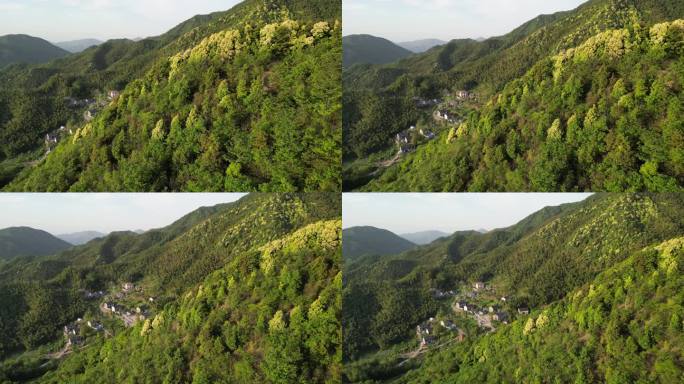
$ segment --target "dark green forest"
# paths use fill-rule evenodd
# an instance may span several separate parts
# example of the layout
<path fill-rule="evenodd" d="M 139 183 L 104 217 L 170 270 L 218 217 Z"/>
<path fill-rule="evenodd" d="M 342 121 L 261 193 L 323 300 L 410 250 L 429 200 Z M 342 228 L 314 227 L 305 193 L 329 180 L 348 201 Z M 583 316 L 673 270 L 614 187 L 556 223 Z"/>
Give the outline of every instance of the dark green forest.
<path fill-rule="evenodd" d="M 465 343 L 428 357 L 420 368 L 409 373 L 396 383 L 430 383 L 439 382 L 462 383 L 483 382 L 487 383 L 520 382 L 625 383 L 629 382 L 674 383 L 684 380 L 681 345 L 684 340 L 682 317 L 684 313 L 682 304 L 684 288 L 681 271 L 684 266 L 682 251 L 683 238 L 679 237 L 631 254 L 627 259 L 608 269 L 589 284 L 570 292 L 563 300 L 520 320 L 494 334 L 485 336 L 473 343 Z"/>
<path fill-rule="evenodd" d="M 684 375 L 684 356 L 676 341 L 682 339 L 682 282 L 677 268 L 682 268 L 681 235 L 684 231 L 684 201 L 680 194 L 598 194 L 582 202 L 543 209 L 513 226 L 487 233 L 461 232 L 427 245 L 397 255 L 362 259 L 344 265 L 343 317 L 345 381 L 362 383 L 503 382 L 678 382 Z M 423 357 L 404 365 L 400 353 L 411 347 L 416 325 L 430 317 L 451 316 L 451 301 L 434 297 L 434 290 L 464 289 L 476 281 L 484 281 L 499 296 L 508 296 L 508 303 L 499 304 L 514 314 L 517 307 L 532 308 L 531 316 L 515 315 L 511 324 L 500 324 L 493 333 L 486 332 L 460 318 L 459 325 L 468 335 L 464 341 L 429 350 Z"/>
<path fill-rule="evenodd" d="M 682 22 L 684 10 L 681 2 L 657 0 L 591 0 L 572 11 L 537 17 L 506 35 L 479 42 L 472 40 L 455 40 L 443 47 L 384 66 L 355 66 L 343 73 L 345 188 L 382 191 L 412 190 L 417 191 L 571 191 L 575 190 L 640 191 L 679 190 L 682 184 L 682 120 Z M 392 167 L 372 173 L 377 167 L 367 163 L 378 154 L 391 148 L 393 135 L 418 123 L 429 123 L 431 111 L 416 106 L 415 98 L 441 98 L 462 89 L 477 93 L 479 101 L 458 111 L 460 121 Z"/>
<path fill-rule="evenodd" d="M 352 261 L 364 256 L 369 256 L 374 255 L 379 256 L 397 254 L 415 247 L 415 244 L 389 231 L 372 227 L 353 227 L 344 229 L 343 234 L 344 240 L 342 248 L 343 250 L 343 256 L 346 261 Z"/>
<path fill-rule="evenodd" d="M 46 232 L 26 227 L 14 227 L 10 228 L 0 229 L 0 260 L 6 260 L 23 256 L 45 256 L 54 254 L 64 250 L 70 248 L 72 245 Z"/>
<path fill-rule="evenodd" d="M 372 64 L 384 64 L 394 62 L 411 55 L 412 52 L 395 44 L 388 40 L 368 35 L 351 35 L 343 37 L 343 67 L 347 68 L 359 63 Z"/>
<path fill-rule="evenodd" d="M 13 64 L 19 63 L 36 64 L 48 62 L 48 61 L 67 56 L 69 52 L 54 45 L 45 40 L 25 35 L 7 35 L 5 36 L 0 36 L 0 69 Z"/>
<path fill-rule="evenodd" d="M 341 88 L 338 68 L 341 64 L 341 43 L 340 4 L 332 1 L 248 0 L 228 11 L 193 18 L 159 37 L 139 41 L 115 40 L 43 66 L 14 66 L 0 73 L 0 81 L 9 86 L 0 91 L 0 183 L 9 191 L 280 191 L 340 190 Z M 83 121 L 84 108 L 71 106 L 67 100 L 95 99 L 101 108 L 90 122 Z M 65 125 L 71 133 L 61 135 L 59 142 L 46 156 L 41 145 L 46 134 L 56 130 Z M 120 95 L 108 101 L 105 94 L 112 90 L 121 90 Z"/>
<path fill-rule="evenodd" d="M 332 194 L 253 194 L 233 203 L 195 211 L 167 227 L 142 234 L 116 233 L 53 256 L 15 259 L 0 266 L 0 333 L 1 345 L 0 382 L 53 382 L 114 383 L 132 381 L 163 383 L 267 382 L 272 383 L 309 382 L 339 382 L 341 373 L 341 329 L 339 322 L 341 307 L 341 208 L 339 197 Z M 83 349 L 68 355 L 61 360 L 46 359 L 47 352 L 61 349 L 61 327 L 79 317 L 95 316 L 98 303 L 84 299 L 83 290 L 109 290 L 125 281 L 144 288 L 145 295 L 157 298 L 151 304 L 154 315 L 128 329 L 110 319 L 109 334 L 88 334 Z"/>

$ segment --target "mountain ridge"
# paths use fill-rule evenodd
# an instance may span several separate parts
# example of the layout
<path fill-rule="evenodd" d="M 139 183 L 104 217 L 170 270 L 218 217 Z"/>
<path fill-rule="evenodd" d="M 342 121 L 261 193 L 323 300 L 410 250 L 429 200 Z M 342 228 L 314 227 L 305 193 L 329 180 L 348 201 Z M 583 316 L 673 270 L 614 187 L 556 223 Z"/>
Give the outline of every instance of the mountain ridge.
<path fill-rule="evenodd" d="M 54 254 L 72 247 L 73 245 L 52 235 L 45 231 L 27 227 L 9 227 L 11 228 L 0 229 L 0 259 L 8 260 L 24 256 L 45 256 Z"/>
<path fill-rule="evenodd" d="M 382 178 L 383 168 L 367 161 L 369 155 L 387 151 L 393 144 L 393 139 L 397 133 L 413 125 L 435 125 L 434 130 L 441 130 L 441 124 L 432 124 L 432 116 L 417 106 L 416 100 L 441 100 L 440 108 L 449 109 L 458 121 L 467 121 L 470 114 L 498 101 L 498 96 L 506 86 L 512 87 L 532 69 L 561 53 L 595 40 L 607 31 L 626 30 L 630 33 L 641 32 L 663 22 L 671 22 L 684 17 L 684 8 L 679 2 L 655 0 L 591 0 L 572 10 L 536 17 L 507 34 L 480 42 L 465 39 L 451 41 L 443 47 L 410 57 L 399 63 L 381 66 L 359 66 L 344 73 L 344 156 L 349 163 L 344 172 L 345 190 L 363 189 L 368 180 Z M 430 144 L 418 146 L 422 161 L 430 159 L 433 165 L 428 176 L 427 169 L 398 176 L 399 168 L 406 169 L 408 161 L 391 169 L 385 180 L 369 186 L 366 190 L 389 191 L 398 188 L 427 191 L 540 190 L 539 186 L 525 186 L 526 180 L 517 185 L 500 188 L 487 183 L 478 186 L 480 179 L 471 186 L 428 185 L 418 179 L 458 180 L 462 174 L 454 174 L 454 168 L 465 169 L 470 176 L 478 166 L 467 159 L 448 169 L 440 169 L 441 159 L 430 158 L 434 148 L 426 149 Z M 659 159 L 658 165 L 643 163 L 642 187 L 632 186 L 634 190 L 656 191 L 659 184 L 668 184 L 673 176 L 671 160 Z M 623 191 L 630 187 L 598 184 L 587 188 L 584 181 L 585 175 L 573 175 L 573 180 L 556 181 L 567 186 L 547 187 L 556 190 L 594 190 Z M 553 150 L 559 155 L 560 150 L 536 147 L 534 157 L 529 160 L 544 164 L 540 169 L 563 165 L 575 168 L 571 159 L 554 163 L 550 159 Z M 638 175 L 631 175 L 621 180 L 604 165 L 601 170 L 594 170 L 597 179 L 618 179 L 611 183 L 627 184 Z M 446 107 L 459 90 L 469 91 L 474 96 L 461 107 Z M 497 131 L 480 136 L 484 140 L 516 142 L 499 136 Z M 584 78 L 582 85 L 589 89 L 584 69 L 568 71 L 568 78 L 575 71 Z M 404 185 L 388 182 L 394 178 L 403 178 Z M 634 166 L 623 173 L 642 173 Z M 519 164 L 516 169 L 528 170 L 529 164 Z M 524 119 L 526 110 L 516 111 L 516 115 Z M 611 144 L 599 140 L 598 146 L 607 147 Z M 577 97 L 593 96 L 594 92 L 587 92 Z M 651 187 L 645 179 L 656 179 Z M 609 123 L 616 124 L 619 119 L 610 118 Z M 454 164 L 452 153 L 447 163 Z M 510 174 L 510 181 L 519 176 Z M 447 141 L 446 134 L 438 140 Z M 565 102 L 564 106 L 577 107 Z M 596 65 L 608 66 L 607 62 Z M 641 56 L 642 61 L 651 60 Z M 635 61 L 634 57 L 624 60 Z"/>
<path fill-rule="evenodd" d="M 67 56 L 71 53 L 43 39 L 23 34 L 8 35 L 0 36 L 0 70 L 7 66 L 14 64 L 37 64 L 49 62 L 49 61 Z"/>
<path fill-rule="evenodd" d="M 445 232 L 434 230 L 428 230 L 426 231 L 421 231 L 417 232 L 400 234 L 400 236 L 418 245 L 425 245 L 430 243 L 442 237 L 450 236 L 450 234 Z"/>
<path fill-rule="evenodd" d="M 398 43 L 396 44 L 415 53 L 422 53 L 435 47 L 446 44 L 448 42 L 438 39 L 419 39 L 421 40 L 407 41 Z"/>
<path fill-rule="evenodd" d="M 596 279 L 600 274 L 645 248 L 682 235 L 684 224 L 678 213 L 684 211 L 684 201 L 680 194 L 594 194 L 584 201 L 540 210 L 510 227 L 482 234 L 477 232 L 460 232 L 432 244 L 380 259 L 362 259 L 345 267 L 343 328 L 345 333 L 345 361 L 348 361 L 350 383 L 383 376 L 383 372 L 392 377 L 403 374 L 402 370 L 391 371 L 399 361 L 373 355 L 377 350 L 390 350 L 409 341 L 416 324 L 436 315 L 449 316 L 444 304 L 453 301 L 437 297 L 435 292 L 455 291 L 469 302 L 473 299 L 468 295 L 474 282 L 483 281 L 493 291 L 492 296 L 509 298 L 506 303 L 499 302 L 496 306 L 505 306 L 509 312 L 522 307 L 540 309 L 562 300 L 566 295 Z M 374 373 L 370 366 L 383 365 Z"/>
<path fill-rule="evenodd" d="M 401 237 L 388 230 L 383 229 L 370 226 L 349 227 L 343 230 L 344 241 L 342 245 L 343 255 L 345 262 L 350 262 L 364 256 L 382 256 L 396 254 L 415 247 L 417 245 Z"/>
<path fill-rule="evenodd" d="M 79 231 L 81 232 L 68 233 L 57 235 L 55 236 L 71 244 L 76 245 L 81 245 L 86 243 L 94 239 L 106 236 L 107 234 L 101 232 L 95 231 Z"/>
<path fill-rule="evenodd" d="M 339 198 L 333 194 L 260 194 L 249 194 L 236 202 L 199 209 L 163 228 L 140 235 L 133 232 L 117 232 L 54 256 L 37 258 L 0 265 L 0 303 L 15 303 L 11 311 L 0 311 L 0 355 L 6 357 L 8 352 L 22 352 L 19 364 L 12 359 L 0 364 L 0 377 L 16 377 L 22 372 L 41 372 L 42 381 L 93 382 L 92 373 L 108 366 L 104 363 L 93 364 L 91 373 L 82 378 L 69 370 L 70 363 L 49 364 L 46 376 L 44 354 L 32 361 L 35 352 L 56 341 L 63 325 L 85 315 L 91 317 L 100 311 L 96 303 L 84 298 L 84 292 L 106 291 L 108 296 L 114 296 L 124 282 L 129 282 L 140 288 L 147 306 L 155 309 L 154 316 L 132 328 L 114 327 L 117 342 L 139 345 L 136 350 L 117 356 L 119 362 L 144 353 L 166 357 L 168 345 L 154 342 L 172 337 L 178 329 L 170 321 L 177 311 L 185 313 L 178 317 L 184 335 L 193 334 L 192 340 L 205 340 L 208 335 L 199 331 L 204 321 L 213 326 L 229 326 L 214 323 L 215 318 L 225 318 L 224 306 L 214 300 L 230 300 L 230 307 L 253 308 L 244 304 L 245 297 L 259 294 L 265 301 L 261 309 L 269 312 L 269 320 L 279 312 L 271 306 L 277 302 L 284 320 L 294 328 L 289 312 L 297 303 L 321 329 L 335 329 L 339 310 L 336 293 L 341 288 L 340 265 L 341 208 Z M 335 349 L 339 348 L 336 333 L 326 331 L 320 334 L 307 330 L 302 340 L 326 342 L 324 350 L 296 342 L 313 356 L 306 363 L 300 360 L 291 362 L 289 366 L 312 368 L 297 368 L 297 377 L 333 376 L 341 369 L 335 359 Z M 209 352 L 203 347 L 186 345 L 187 359 L 178 371 L 185 381 L 208 372 L 217 380 L 235 372 L 191 364 L 195 356 L 207 363 L 225 354 Z M 234 324 L 242 335 L 239 344 L 229 344 L 233 353 L 251 337 L 269 357 L 282 349 L 268 349 L 276 340 L 266 342 L 267 332 L 251 323 L 256 313 L 242 319 L 250 322 L 253 333 Z M 279 372 L 272 364 L 281 360 L 275 357 L 269 368 L 255 361 L 253 368 L 260 378 L 270 371 Z M 277 287 L 281 280 L 293 284 L 276 297 L 268 296 L 268 292 L 282 292 Z M 149 370 L 131 369 L 129 375 L 140 378 L 149 377 Z M 248 276 L 253 265 L 260 270 L 264 277 L 254 280 Z M 241 283 L 243 293 L 228 284 L 228 274 Z M 88 344 L 105 345 L 105 338 L 91 335 Z M 211 307 L 201 300 L 201 291 L 214 298 Z M 206 309 L 215 314 L 206 319 L 193 317 Z M 82 355 L 76 352 L 73 362 L 91 358 L 87 351 Z M 238 363 L 247 357 L 237 351 L 231 361 Z M 162 360 L 165 367 L 178 367 L 172 360 Z M 169 320 L 168 327 L 161 327 L 162 316 Z M 321 310 L 320 315 L 314 310 L 308 311 L 311 304 Z M 129 367 L 136 364 L 134 360 L 127 360 Z M 142 337 L 150 331 L 155 337 Z M 97 355 L 99 347 L 89 349 Z M 45 300 L 53 304 L 45 307 Z M 58 369 L 65 364 L 64 372 Z"/>
<path fill-rule="evenodd" d="M 348 68 L 356 64 L 385 64 L 394 62 L 414 54 L 409 50 L 404 48 L 386 39 L 366 34 L 359 35 L 349 35 L 343 37 L 343 67 Z"/>
<path fill-rule="evenodd" d="M 335 95 L 341 92 L 338 74 L 326 69 L 339 67 L 341 44 L 340 5 L 328 0 L 317 0 L 306 4 L 300 0 L 246 0 L 229 10 L 187 20 L 161 36 L 140 41 L 114 40 L 43 67 L 12 69 L 0 72 L 0 80 L 9 87 L 0 92 L 0 110 L 7 106 L 10 112 L 0 129 L 0 160 L 6 159 L 6 171 L 0 167 L 0 178 L 9 190 L 168 191 L 300 191 L 339 190 L 339 144 L 340 106 Z M 68 124 L 70 130 L 58 135 L 58 143 L 49 146 L 42 157 L 35 154 L 47 135 Z M 40 116 L 23 111 L 18 104 L 50 112 Z M 100 156 L 85 159 L 77 153 L 100 148 Z M 16 162 L 23 156 L 33 156 L 37 164 L 27 167 L 25 162 Z M 67 81 L 48 86 L 48 80 L 66 77 Z M 244 70 L 243 61 L 253 62 L 253 70 Z M 289 38 L 279 41 L 277 31 L 286 32 Z M 63 169 L 64 162 L 77 166 Z M 108 175 L 102 178 L 102 166 Z M 63 168 L 55 173 L 53 167 Z"/>
<path fill-rule="evenodd" d="M 62 41 L 53 44 L 63 49 L 72 53 L 79 53 L 91 47 L 97 46 L 105 42 L 96 39 L 77 39 L 79 40 Z"/>

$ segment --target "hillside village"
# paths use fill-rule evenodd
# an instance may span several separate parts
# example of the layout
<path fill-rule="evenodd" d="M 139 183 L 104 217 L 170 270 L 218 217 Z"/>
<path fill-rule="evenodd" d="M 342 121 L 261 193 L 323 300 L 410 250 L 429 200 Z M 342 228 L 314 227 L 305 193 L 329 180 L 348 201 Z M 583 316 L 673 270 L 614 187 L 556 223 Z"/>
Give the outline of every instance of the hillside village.
<path fill-rule="evenodd" d="M 416 326 L 416 334 L 419 351 L 427 350 L 431 347 L 447 340 L 463 341 L 467 336 L 465 329 L 468 322 L 476 324 L 477 328 L 485 332 L 495 332 L 498 326 L 507 324 L 516 317 L 529 315 L 530 311 L 527 307 L 518 307 L 513 305 L 510 297 L 498 294 L 496 289 L 490 285 L 480 281 L 476 281 L 469 285 L 465 285 L 452 290 L 430 289 L 432 297 L 444 303 L 444 310 Z"/>
<path fill-rule="evenodd" d="M 86 346 L 88 338 L 100 334 L 109 337 L 113 336 L 116 329 L 123 325 L 126 329 L 135 326 L 138 322 L 149 319 L 152 315 L 152 308 L 156 302 L 156 298 L 145 295 L 144 288 L 129 282 L 125 282 L 109 292 L 83 290 L 83 298 L 90 301 L 99 300 L 99 313 L 88 313 L 63 326 L 64 346 L 61 351 L 48 355 L 49 359 L 59 359 L 63 356 L 70 353 L 74 348 Z"/>
<path fill-rule="evenodd" d="M 78 116 L 82 110 L 81 118 L 82 117 L 81 123 L 86 123 L 92 121 L 102 109 L 120 97 L 120 91 L 116 90 L 110 90 L 104 95 L 100 95 L 93 99 L 87 98 L 83 99 L 79 99 L 72 97 L 64 97 L 65 105 L 74 112 Z M 67 124 L 60 127 L 46 134 L 44 142 L 45 146 L 45 151 L 44 156 L 49 155 L 59 143 L 67 137 L 74 135 L 73 125 Z M 80 125 L 79 122 L 74 125 Z"/>
<path fill-rule="evenodd" d="M 419 97 L 414 97 L 415 106 L 420 109 L 429 109 L 433 112 L 430 113 L 432 120 L 421 122 L 397 133 L 394 139 L 398 151 L 398 155 L 406 154 L 414 151 L 418 146 L 436 138 L 438 133 L 454 126 L 457 126 L 463 122 L 463 117 L 467 111 L 466 107 L 471 108 L 478 100 L 477 94 L 464 90 L 458 90 L 453 92 L 443 91 L 444 98 L 427 99 Z"/>

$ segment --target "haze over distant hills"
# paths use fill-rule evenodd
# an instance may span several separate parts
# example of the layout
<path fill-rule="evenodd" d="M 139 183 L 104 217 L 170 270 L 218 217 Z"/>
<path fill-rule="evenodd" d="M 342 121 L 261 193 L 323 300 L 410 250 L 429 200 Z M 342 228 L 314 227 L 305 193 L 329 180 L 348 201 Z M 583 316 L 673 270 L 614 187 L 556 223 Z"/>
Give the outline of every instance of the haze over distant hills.
<path fill-rule="evenodd" d="M 342 247 L 343 257 L 346 262 L 355 260 L 363 256 L 372 255 L 376 255 L 380 256 L 398 254 L 410 249 L 416 248 L 416 244 L 387 230 L 368 226 L 347 228 L 343 230 L 343 242 Z"/>
<path fill-rule="evenodd" d="M 57 235 L 57 237 L 65 241 L 74 245 L 80 245 L 85 244 L 94 239 L 106 236 L 106 234 L 96 231 L 83 231 L 74 233 Z"/>
<path fill-rule="evenodd" d="M 356 64 L 385 64 L 394 62 L 406 57 L 410 56 L 412 52 L 386 39 L 369 35 L 350 35 L 343 37 L 343 66 L 346 68 Z"/>
<path fill-rule="evenodd" d="M 45 40 L 27 35 L 6 35 L 0 37 L 0 69 L 12 64 L 24 63 L 27 64 L 39 64 L 48 62 L 54 59 L 64 57 L 70 54 L 68 51 L 56 46 Z"/>
<path fill-rule="evenodd" d="M 400 46 L 415 53 L 421 53 L 426 51 L 436 46 L 443 45 L 448 42 L 442 40 L 436 39 L 422 39 L 420 40 L 396 43 Z"/>
<path fill-rule="evenodd" d="M 88 48 L 102 44 L 104 42 L 97 39 L 81 39 L 79 40 L 67 41 L 55 43 L 55 45 L 63 49 L 72 53 L 78 53 L 83 51 Z"/>
<path fill-rule="evenodd" d="M 10 259 L 22 256 L 44 256 L 54 254 L 72 247 L 71 244 L 44 231 L 26 227 L 13 227 L 0 230 L 0 259 Z"/>
<path fill-rule="evenodd" d="M 431 243 L 435 240 L 442 237 L 448 236 L 451 234 L 440 231 L 434 230 L 429 230 L 427 231 L 422 231 L 413 233 L 401 234 L 401 237 L 410 241 L 415 244 L 422 245 Z"/>

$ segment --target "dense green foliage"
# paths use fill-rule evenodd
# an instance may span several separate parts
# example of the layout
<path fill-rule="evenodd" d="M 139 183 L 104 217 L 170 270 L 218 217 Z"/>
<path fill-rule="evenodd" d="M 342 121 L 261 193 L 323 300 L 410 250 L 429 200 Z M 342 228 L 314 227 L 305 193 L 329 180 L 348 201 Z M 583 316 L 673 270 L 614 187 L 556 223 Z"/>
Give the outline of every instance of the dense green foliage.
<path fill-rule="evenodd" d="M 174 383 L 182 382 L 203 383 L 231 382 L 240 383 L 339 383 L 341 371 L 341 329 L 339 323 L 341 304 L 340 240 L 341 224 L 340 219 L 314 223 L 255 249 L 234 255 L 223 268 L 211 274 L 199 285 L 183 294 L 179 300 L 166 305 L 156 316 L 111 339 L 93 344 L 85 351 L 67 358 L 56 371 L 49 373 L 37 382 L 54 383 L 112 383 L 129 382 Z"/>
<path fill-rule="evenodd" d="M 681 90 L 684 85 L 684 19 L 672 23 L 658 24 L 649 30 L 639 28 L 609 31 L 593 37 L 581 46 L 540 62 L 525 76 L 508 84 L 497 98 L 479 111 L 471 113 L 467 120 L 439 140 L 423 148 L 401 165 L 383 175 L 379 181 L 370 185 L 368 189 L 413 190 L 532 190 L 538 191 L 591 190 L 629 191 L 638 190 L 662 191 L 679 189 L 684 183 L 684 122 L 681 118 L 684 101 Z"/>
<path fill-rule="evenodd" d="M 547 350 L 541 360 L 537 350 L 511 336 L 523 329 L 524 323 L 500 328 L 495 335 L 482 338 L 473 333 L 467 343 L 460 344 L 443 355 L 435 354 L 433 363 L 425 363 L 425 370 L 396 369 L 397 361 L 389 360 L 384 368 L 359 365 L 354 362 L 373 356 L 382 357 L 382 352 L 410 339 L 415 326 L 437 312 L 441 305 L 430 291 L 435 288 L 446 290 L 475 281 L 485 281 L 494 287 L 499 294 L 509 296 L 509 307 L 528 306 L 534 309 L 547 308 L 545 316 L 559 318 L 556 311 L 572 293 L 593 282 L 598 276 L 605 275 L 645 247 L 675 238 L 684 233 L 684 200 L 681 194 L 636 195 L 628 194 L 593 195 L 584 202 L 543 209 L 511 227 L 483 234 L 476 232 L 461 232 L 402 254 L 375 259 L 362 259 L 354 263 L 345 264 L 343 299 L 344 358 L 351 368 L 346 374 L 349 381 L 361 381 L 374 378 L 380 380 L 398 377 L 405 371 L 417 382 L 434 382 L 438 380 L 435 372 L 456 372 L 461 360 L 479 374 L 463 376 L 464 383 L 476 378 L 489 382 L 536 381 L 529 379 L 552 366 L 562 365 L 575 374 L 580 371 L 586 375 L 586 382 L 592 382 L 597 372 L 592 368 L 567 363 L 574 358 L 586 362 L 605 361 L 604 372 L 617 372 L 624 362 L 606 361 L 607 355 L 604 350 L 592 348 L 595 358 L 588 359 L 577 347 L 556 346 Z M 566 337 L 555 324 L 539 340 L 543 340 L 553 333 L 567 341 L 577 342 L 584 333 Z M 643 316 L 660 316 L 652 303 L 645 299 L 633 309 L 643 311 Z M 601 316 L 620 311 L 620 305 L 607 302 L 600 306 Z M 649 279 L 665 284 L 662 278 L 644 272 L 632 279 Z M 512 379 L 518 365 L 527 367 L 516 374 L 531 380 Z M 615 286 L 603 283 L 603 289 L 614 294 L 618 291 Z M 557 359 L 569 359 L 546 365 L 555 350 Z M 507 360 L 515 357 L 528 361 L 528 365 Z M 657 290 L 659 297 L 669 297 L 668 291 Z M 604 326 L 595 316 L 593 326 Z M 682 311 L 680 304 L 669 311 Z M 494 337 L 497 341 L 497 349 L 490 343 Z M 477 360 L 492 365 L 478 366 Z M 633 318 L 628 316 L 619 320 L 628 322 Z M 662 333 L 652 337 L 663 341 Z M 536 348 L 545 347 L 537 342 Z M 483 359 L 484 348 L 488 350 Z"/>
<path fill-rule="evenodd" d="M 621 262 L 609 268 L 590 283 L 569 293 L 564 299 L 532 314 L 529 318 L 522 319 L 492 335 L 488 335 L 473 343 L 467 343 L 429 357 L 420 368 L 406 375 L 397 383 L 431 383 L 438 382 L 461 383 L 543 382 L 580 383 L 674 383 L 684 381 L 684 354 L 680 347 L 684 341 L 683 305 L 684 283 L 682 271 L 684 267 L 684 238 L 678 237 L 634 253 Z"/>
<path fill-rule="evenodd" d="M 343 256 L 346 261 L 351 261 L 367 255 L 373 255 L 378 256 L 398 254 L 415 247 L 415 244 L 387 230 L 371 227 L 354 227 L 343 230 Z"/>
<path fill-rule="evenodd" d="M 42 256 L 51 255 L 59 252 L 71 247 L 73 245 L 46 232 L 25 227 L 16 227 L 14 228 L 8 228 L 0 230 L 0 260 L 5 259 L 11 259 L 20 256 Z"/>
<path fill-rule="evenodd" d="M 15 164 L 0 165 L 0 176 L 15 180 L 6 188 L 14 190 L 63 191 L 176 191 L 253 191 L 340 190 L 341 120 L 339 65 L 341 58 L 340 4 L 326 0 L 319 0 L 305 8 L 302 1 L 276 0 L 247 0 L 229 11 L 194 18 L 159 37 L 136 42 L 111 41 L 50 66 L 0 72 L 0 80 L 10 85 L 0 96 L 0 135 L 3 139 L 2 157 L 11 159 L 38 146 L 42 136 L 65 123 L 72 130 L 46 158 L 28 164 L 20 174 Z M 106 105 L 90 123 L 83 123 L 82 110 L 67 107 L 65 97 L 92 97 L 110 89 L 123 89 L 120 96 Z"/>
<path fill-rule="evenodd" d="M 167 303 L 176 303 L 182 295 L 205 280 L 210 275 L 223 267 L 227 273 L 232 273 L 235 265 L 251 269 L 245 262 L 254 258 L 260 248 L 279 239 L 286 238 L 298 230 L 320 222 L 338 220 L 341 210 L 340 197 L 333 194 L 254 194 L 245 197 L 236 202 L 198 210 L 159 230 L 152 230 L 140 235 L 130 232 L 113 233 L 82 246 L 72 248 L 55 256 L 26 258 L 18 258 L 0 265 L 0 290 L 3 294 L 3 308 L 0 312 L 0 332 L 3 341 L 0 356 L 6 357 L 13 352 L 33 348 L 56 339 L 61 327 L 95 305 L 84 303 L 82 290 L 107 290 L 127 280 L 144 287 L 147 295 L 158 297 L 156 304 L 162 310 Z M 326 261 L 323 266 L 330 268 L 333 278 L 340 266 Z M 273 284 L 268 279 L 262 278 L 259 284 Z M 325 257 L 332 257 L 340 251 L 332 251 Z M 321 256 L 315 252 L 309 257 Z M 312 276 L 308 281 L 315 284 Z M 303 268 L 309 264 L 296 265 Z M 303 280 L 304 271 L 300 271 Z"/>
<path fill-rule="evenodd" d="M 591 0 L 572 11 L 538 17 L 506 35 L 479 42 L 472 40 L 454 40 L 443 47 L 385 66 L 355 66 L 343 74 L 344 157 L 349 160 L 365 158 L 390 146 L 394 135 L 421 120 L 430 118 L 425 108 L 418 108 L 413 98 L 440 98 L 459 89 L 475 91 L 486 104 L 463 116 L 469 123 L 461 130 L 418 149 L 418 153 L 391 168 L 366 190 L 653 190 L 672 189 L 681 185 L 681 170 L 675 164 L 681 163 L 681 120 L 676 117 L 681 104 L 681 34 L 673 23 L 664 41 L 659 31 L 649 31 L 655 24 L 684 17 L 683 2 L 662 0 Z M 632 104 L 620 104 L 611 91 L 619 79 L 618 90 L 625 86 L 623 96 L 631 94 Z M 593 51 L 561 62 L 562 71 L 554 70 L 558 57 L 583 51 Z M 568 121 L 574 114 L 577 121 L 573 137 L 567 138 Z M 344 179 L 351 189 L 359 187 L 350 178 L 365 182 L 351 171 Z M 584 118 L 593 107 L 596 119 L 586 128 Z M 614 51 L 613 43 L 623 46 Z M 667 39 L 669 46 L 660 46 Z"/>
<path fill-rule="evenodd" d="M 368 64 L 385 64 L 397 61 L 412 54 L 412 52 L 395 44 L 388 40 L 370 35 L 350 35 L 344 37 L 342 41 L 343 47 L 343 67 L 347 68 L 359 63 Z"/>
<path fill-rule="evenodd" d="M 0 36 L 0 69 L 13 64 L 38 64 L 48 62 L 55 59 L 67 56 L 69 52 L 42 39 L 24 35 L 7 35 L 5 36 Z"/>

